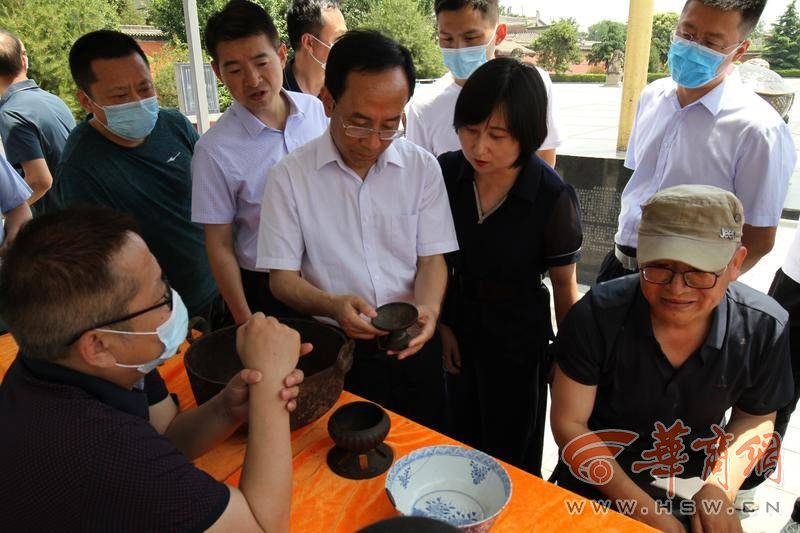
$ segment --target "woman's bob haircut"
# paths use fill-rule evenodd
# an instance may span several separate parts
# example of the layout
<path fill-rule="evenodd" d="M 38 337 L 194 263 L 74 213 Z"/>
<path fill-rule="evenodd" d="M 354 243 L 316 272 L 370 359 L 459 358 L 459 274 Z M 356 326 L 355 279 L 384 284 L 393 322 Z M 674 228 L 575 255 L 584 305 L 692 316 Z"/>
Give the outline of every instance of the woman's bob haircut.
<path fill-rule="evenodd" d="M 455 107 L 453 124 L 457 132 L 462 127 L 481 124 L 488 120 L 495 110 L 503 113 L 506 121 L 506 126 L 512 138 L 519 142 L 520 154 L 513 166 L 521 168 L 541 146 L 547 136 L 547 93 L 543 80 L 536 68 L 512 58 L 497 58 L 487 62 L 479 68 L 469 77 L 460 93 Z"/>

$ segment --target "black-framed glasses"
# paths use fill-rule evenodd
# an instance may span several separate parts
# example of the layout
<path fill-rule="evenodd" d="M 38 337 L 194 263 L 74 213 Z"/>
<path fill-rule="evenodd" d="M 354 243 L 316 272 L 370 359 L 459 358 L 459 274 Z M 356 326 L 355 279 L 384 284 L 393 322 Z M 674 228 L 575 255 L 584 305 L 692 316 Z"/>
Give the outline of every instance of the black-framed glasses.
<path fill-rule="evenodd" d="M 76 335 L 69 341 L 68 346 L 73 344 L 86 332 L 105 327 L 118 323 L 130 320 L 134 318 L 145 314 L 166 305 L 171 313 L 173 307 L 172 288 L 165 276 L 162 276 L 162 281 L 164 282 L 166 289 L 165 293 L 158 302 L 146 308 L 109 321 L 94 325 L 82 331 Z"/>
<path fill-rule="evenodd" d="M 367 138 L 374 134 L 378 135 L 379 139 L 385 141 L 398 139 L 405 134 L 404 130 L 399 127 L 393 130 L 381 130 L 347 124 L 342 120 L 340 119 L 346 136 L 362 139 Z"/>
<path fill-rule="evenodd" d="M 642 276 L 647 282 L 659 285 L 670 285 L 676 274 L 681 274 L 683 278 L 684 284 L 688 287 L 696 289 L 712 289 L 716 284 L 718 279 L 724 272 L 727 267 L 718 273 L 695 270 L 689 270 L 681 272 L 666 267 L 654 266 L 645 266 L 640 269 Z"/>

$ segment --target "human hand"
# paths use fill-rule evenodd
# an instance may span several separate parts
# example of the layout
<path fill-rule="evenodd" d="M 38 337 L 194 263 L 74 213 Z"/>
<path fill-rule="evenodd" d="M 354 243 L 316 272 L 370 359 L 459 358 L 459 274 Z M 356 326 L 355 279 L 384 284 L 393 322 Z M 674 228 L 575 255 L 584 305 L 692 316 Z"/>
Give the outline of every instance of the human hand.
<path fill-rule="evenodd" d="M 261 371 L 263 377 L 274 380 L 278 383 L 295 369 L 301 352 L 299 333 L 293 329 L 280 323 L 273 317 L 266 317 L 260 312 L 255 314 L 244 324 L 238 328 L 236 341 L 237 351 L 245 368 Z"/>
<path fill-rule="evenodd" d="M 454 333 L 450 327 L 440 322 L 438 326 L 442 341 L 442 352 L 443 364 L 446 371 L 451 374 L 456 375 L 460 374 L 461 364 L 461 359 L 458 342 Z"/>
<path fill-rule="evenodd" d="M 415 335 L 410 341 L 407 348 L 399 352 L 393 351 L 386 351 L 390 355 L 397 355 L 397 358 L 401 360 L 418 352 L 433 335 L 435 331 L 438 317 L 436 313 L 428 307 L 423 305 L 417 305 L 418 317 L 416 324 L 409 329 L 409 333 Z"/>
<path fill-rule="evenodd" d="M 336 297 L 333 317 L 338 323 L 348 337 L 356 339 L 372 339 L 378 336 L 387 334 L 387 332 L 377 329 L 369 322 L 361 317 L 362 314 L 373 319 L 378 313 L 366 302 L 362 298 L 352 295 L 342 295 Z"/>
<path fill-rule="evenodd" d="M 715 485 L 706 484 L 692 497 L 695 507 L 695 512 L 691 518 L 691 525 L 692 533 L 714 532 L 729 533 L 742 533 L 741 522 L 730 500 L 723 490 Z"/>

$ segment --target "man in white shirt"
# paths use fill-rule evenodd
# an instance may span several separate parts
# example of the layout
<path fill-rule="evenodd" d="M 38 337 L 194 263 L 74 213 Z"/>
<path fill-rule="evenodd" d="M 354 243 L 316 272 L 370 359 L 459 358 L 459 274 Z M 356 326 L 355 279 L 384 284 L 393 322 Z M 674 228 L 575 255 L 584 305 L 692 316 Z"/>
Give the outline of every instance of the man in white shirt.
<path fill-rule="evenodd" d="M 507 26 L 499 22 L 498 0 L 436 0 L 434 4 L 439 40 L 444 62 L 450 71 L 431 85 L 421 87 L 408 106 L 407 114 L 406 137 L 437 156 L 443 153 L 462 149 L 453 125 L 454 108 L 460 91 L 470 74 L 486 61 L 494 58 L 496 47 L 506 38 Z M 556 108 L 549 74 L 537 68 L 547 90 L 547 137 L 537 153 L 551 168 L 555 166 L 557 146 L 561 145 L 562 139 L 557 123 Z"/>
<path fill-rule="evenodd" d="M 745 222 L 742 242 L 749 252 L 742 269 L 746 271 L 771 250 L 796 157 L 790 130 L 770 105 L 742 84 L 732 65 L 746 53 L 750 43 L 746 38 L 757 23 L 765 4 L 764 0 L 688 0 L 680 16 L 669 54 L 671 77 L 655 81 L 644 90 L 640 99 L 624 165 L 635 171 L 623 192 L 615 249 L 606 258 L 596 281 L 605 281 L 637 270 L 636 256 L 637 236 L 641 213 L 640 205 L 657 191 L 680 184 L 701 184 L 712 185 L 733 192 L 743 204 Z"/>
<path fill-rule="evenodd" d="M 442 425 L 444 408 L 440 339 L 434 336 L 447 276 L 443 254 L 458 249 L 446 191 L 437 160 L 429 153 L 403 138 L 400 131 L 403 109 L 413 91 L 415 78 L 410 51 L 375 31 L 348 32 L 334 44 L 328 59 L 322 98 L 331 121 L 328 132 L 284 158 L 270 171 L 262 207 L 257 266 L 271 269 L 270 285 L 275 296 L 296 310 L 338 323 L 348 336 L 358 339 L 354 362 L 345 384 L 347 389 L 435 429 Z M 380 352 L 375 345 L 375 337 L 384 334 L 369 323 L 380 305 L 399 301 L 415 303 L 420 318 L 407 348 L 399 352 Z"/>
<path fill-rule="evenodd" d="M 268 171 L 288 153 L 320 135 L 326 130 L 328 122 L 321 102 L 313 96 L 282 90 L 282 69 L 286 59 L 286 47 L 281 43 L 272 19 L 260 6 L 249 2 L 230 3 L 209 19 L 205 32 L 206 48 L 212 57 L 212 68 L 231 93 L 235 101 L 214 126 L 197 141 L 192 161 L 192 221 L 204 224 L 206 250 L 215 279 L 235 322 L 239 324 L 246 323 L 254 312 L 261 311 L 268 315 L 285 316 L 291 312 L 270 296 L 268 273 L 256 266 L 257 240 L 262 199 Z"/>

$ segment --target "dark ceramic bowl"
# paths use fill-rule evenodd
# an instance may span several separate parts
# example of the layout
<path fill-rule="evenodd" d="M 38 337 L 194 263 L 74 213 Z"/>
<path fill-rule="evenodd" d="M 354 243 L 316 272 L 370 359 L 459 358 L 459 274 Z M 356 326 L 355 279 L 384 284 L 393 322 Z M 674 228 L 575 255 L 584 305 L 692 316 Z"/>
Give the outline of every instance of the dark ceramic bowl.
<path fill-rule="evenodd" d="M 299 331 L 302 342 L 311 342 L 314 347 L 313 351 L 299 360 L 298 366 L 304 373 L 304 380 L 300 387 L 296 410 L 290 415 L 290 426 L 293 431 L 318 419 L 335 404 L 342 392 L 345 374 L 351 368 L 354 343 L 338 330 L 313 320 L 303 319 L 279 319 L 282 323 Z M 196 403 L 200 405 L 219 393 L 236 373 L 242 370 L 243 366 L 236 350 L 236 326 L 230 326 L 205 335 L 193 341 L 184 358 L 184 362 Z"/>
<path fill-rule="evenodd" d="M 383 520 L 368 526 L 358 531 L 357 533 L 459 533 L 459 529 L 444 522 L 426 517 L 408 517 L 402 516 Z"/>
<path fill-rule="evenodd" d="M 361 401 L 349 403 L 338 408 L 330 417 L 328 423 L 328 431 L 336 446 L 330 449 L 327 456 L 327 463 L 334 473 L 348 479 L 366 479 L 378 476 L 390 467 L 394 457 L 392 449 L 383 442 L 390 430 L 390 420 L 387 414 L 379 405 L 368 402 Z"/>

